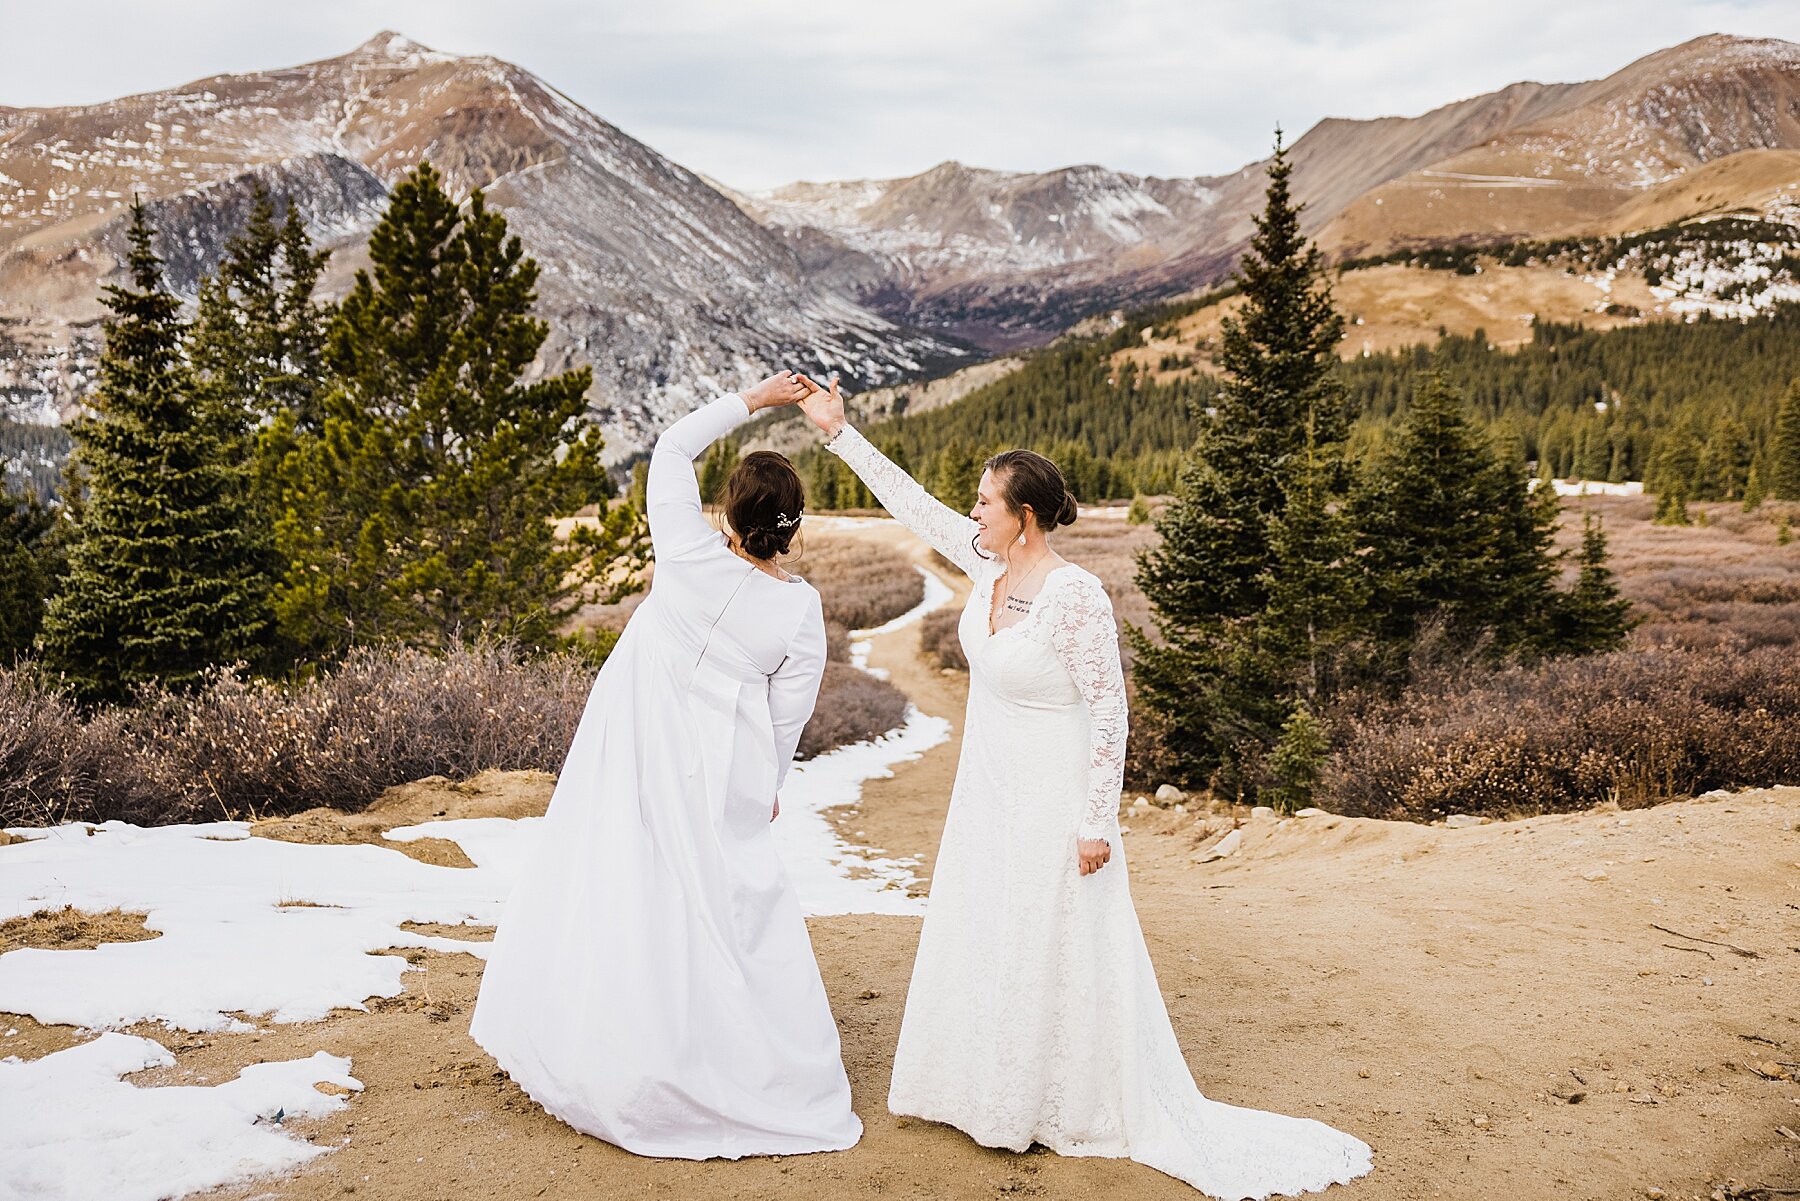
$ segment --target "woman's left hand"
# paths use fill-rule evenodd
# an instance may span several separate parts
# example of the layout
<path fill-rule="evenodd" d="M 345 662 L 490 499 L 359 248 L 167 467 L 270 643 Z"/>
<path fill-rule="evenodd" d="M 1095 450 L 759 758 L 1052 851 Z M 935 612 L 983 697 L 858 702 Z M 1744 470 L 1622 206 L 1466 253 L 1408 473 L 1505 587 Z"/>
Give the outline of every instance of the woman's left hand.
<path fill-rule="evenodd" d="M 810 382 L 796 372 L 784 370 L 763 380 L 757 384 L 738 393 L 751 413 L 764 409 L 796 403 L 812 391 Z"/>
<path fill-rule="evenodd" d="M 1110 843 L 1103 839 L 1078 839 L 1079 874 L 1083 876 L 1099 871 L 1110 860 Z"/>

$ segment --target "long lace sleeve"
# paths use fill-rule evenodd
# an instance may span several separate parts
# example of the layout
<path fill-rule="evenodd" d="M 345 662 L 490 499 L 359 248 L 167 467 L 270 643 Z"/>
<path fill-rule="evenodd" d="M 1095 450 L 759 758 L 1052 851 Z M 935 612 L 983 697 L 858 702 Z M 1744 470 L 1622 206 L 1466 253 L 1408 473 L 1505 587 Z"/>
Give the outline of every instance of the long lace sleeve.
<path fill-rule="evenodd" d="M 673 558 L 701 544 L 719 541 L 719 533 L 705 519 L 693 463 L 713 442 L 750 418 L 748 406 L 737 393 L 727 393 L 671 424 L 659 436 L 651 454 L 646 481 L 646 509 L 654 552 L 659 559 Z"/>
<path fill-rule="evenodd" d="M 1084 699 L 1090 715 L 1090 757 L 1086 806 L 1078 834 L 1083 839 L 1105 839 L 1117 846 L 1119 806 L 1128 729 L 1127 705 L 1118 638 L 1111 601 L 1098 579 L 1083 571 L 1073 570 L 1071 581 L 1054 593 L 1047 617 L 1051 643 Z"/>
<path fill-rule="evenodd" d="M 975 552 L 972 542 L 978 528 L 974 520 L 943 504 L 853 427 L 845 423 L 824 445 L 852 468 L 889 513 L 971 577 L 978 578 L 987 562 Z"/>

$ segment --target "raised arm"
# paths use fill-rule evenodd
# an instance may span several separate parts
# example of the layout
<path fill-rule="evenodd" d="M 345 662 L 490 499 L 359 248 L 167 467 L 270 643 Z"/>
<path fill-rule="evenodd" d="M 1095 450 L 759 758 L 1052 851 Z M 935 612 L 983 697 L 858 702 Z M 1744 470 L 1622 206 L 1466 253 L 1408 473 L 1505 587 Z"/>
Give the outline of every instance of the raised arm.
<path fill-rule="evenodd" d="M 1110 599 L 1097 579 L 1078 569 L 1071 569 L 1072 579 L 1054 592 L 1047 617 L 1052 645 L 1082 695 L 1090 714 L 1090 739 L 1086 805 L 1077 835 L 1080 839 L 1102 839 L 1115 849 L 1118 844 L 1118 814 L 1128 729 L 1127 706 L 1117 631 Z"/>
<path fill-rule="evenodd" d="M 823 445 L 844 460 L 858 475 L 889 513 L 971 577 L 978 577 L 987 562 L 976 553 L 973 543 L 978 527 L 974 520 L 939 501 L 897 464 L 883 454 L 856 429 L 845 423 Z"/>
<path fill-rule="evenodd" d="M 693 463 L 714 441 L 733 430 L 759 410 L 794 403 L 810 389 L 794 372 L 782 371 L 739 393 L 727 393 L 673 423 L 660 434 L 651 454 L 646 483 L 646 508 L 654 551 L 661 558 L 672 558 L 720 536 L 704 517 Z"/>
<path fill-rule="evenodd" d="M 778 792 L 785 782 L 800 737 L 814 710 L 826 659 L 826 637 L 821 607 L 815 594 L 786 658 L 769 679 L 769 705 L 774 728 Z"/>
<path fill-rule="evenodd" d="M 673 558 L 706 541 L 716 541 L 720 535 L 704 517 L 693 463 L 711 444 L 747 420 L 751 413 L 746 401 L 736 393 L 727 393 L 673 423 L 661 433 L 652 451 L 646 482 L 647 515 L 654 549 L 659 558 Z"/>
<path fill-rule="evenodd" d="M 987 561 L 975 551 L 973 541 L 978 530 L 977 522 L 937 500 L 906 472 L 875 448 L 863 435 L 848 424 L 837 378 L 833 377 L 827 390 L 803 375 L 799 378 L 810 390 L 798 403 L 825 436 L 825 447 L 845 461 L 854 470 L 889 513 L 973 578 L 980 578 Z"/>

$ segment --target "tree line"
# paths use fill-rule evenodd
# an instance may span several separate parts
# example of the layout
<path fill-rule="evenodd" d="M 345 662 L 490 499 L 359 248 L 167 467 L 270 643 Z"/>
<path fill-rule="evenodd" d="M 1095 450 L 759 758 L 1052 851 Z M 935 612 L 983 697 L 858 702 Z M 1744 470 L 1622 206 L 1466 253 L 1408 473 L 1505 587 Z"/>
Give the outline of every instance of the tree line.
<path fill-rule="evenodd" d="M 1434 343 L 1353 358 L 1338 367 L 1350 418 L 1346 452 L 1359 463 L 1376 457 L 1397 438 L 1421 376 L 1433 371 L 1462 396 L 1471 419 L 1521 471 L 1558 478 L 1645 482 L 1649 490 L 1692 500 L 1800 499 L 1800 304 L 1788 303 L 1759 318 L 1654 322 L 1602 331 L 1554 321 L 1534 320 L 1531 341 L 1513 349 L 1498 348 L 1480 329 L 1469 335 L 1441 333 Z M 868 436 L 890 453 L 898 449 L 931 489 L 947 501 L 972 492 L 971 467 L 999 449 L 1024 444 L 1066 464 L 1073 489 L 1085 502 L 1174 492 L 1182 459 L 1216 404 L 1222 381 L 1210 372 L 1150 373 L 1116 356 L 1141 342 L 1144 327 L 1170 334 L 1179 318 L 1217 301 L 1211 296 L 1129 315 L 1112 334 L 1064 343 L 1036 353 L 1019 370 L 943 407 L 872 424 Z M 855 492 L 848 480 L 821 467 L 819 483 Z"/>

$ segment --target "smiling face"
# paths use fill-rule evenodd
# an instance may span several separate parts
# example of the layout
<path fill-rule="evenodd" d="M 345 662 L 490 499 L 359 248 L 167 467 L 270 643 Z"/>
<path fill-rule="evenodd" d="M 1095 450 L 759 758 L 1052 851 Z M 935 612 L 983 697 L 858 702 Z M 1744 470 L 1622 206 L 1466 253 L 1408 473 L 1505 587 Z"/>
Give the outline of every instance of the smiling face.
<path fill-rule="evenodd" d="M 1000 482 L 990 468 L 983 472 L 978 487 L 978 495 L 970 514 L 980 527 L 977 542 L 981 548 L 991 554 L 1003 554 L 1017 540 L 1023 528 L 1022 518 L 1007 507 Z"/>

